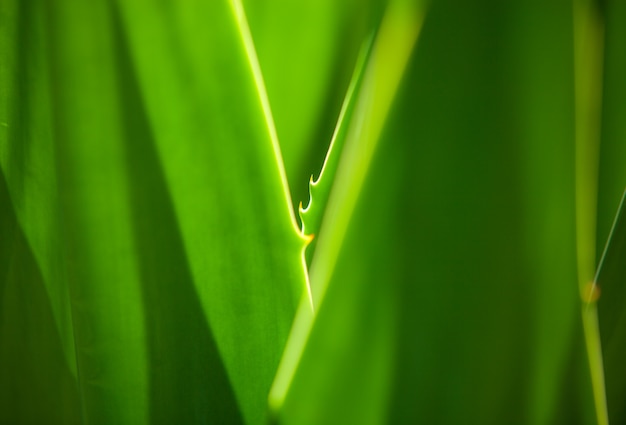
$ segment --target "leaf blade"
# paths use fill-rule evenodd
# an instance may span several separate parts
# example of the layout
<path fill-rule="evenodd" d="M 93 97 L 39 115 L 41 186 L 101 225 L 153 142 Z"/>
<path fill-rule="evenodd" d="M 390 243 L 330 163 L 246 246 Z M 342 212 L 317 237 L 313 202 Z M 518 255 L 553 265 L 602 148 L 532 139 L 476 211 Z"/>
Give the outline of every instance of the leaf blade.
<path fill-rule="evenodd" d="M 24 195 L 33 208 L 45 208 L 48 197 L 58 202 L 59 214 L 43 224 L 46 231 L 62 233 L 60 240 L 36 240 L 35 249 L 52 241 L 59 257 L 43 257 L 66 274 L 59 281 L 68 289 L 78 366 L 75 381 L 80 400 L 79 413 L 87 423 L 203 422 L 219 416 L 224 423 L 263 423 L 266 413 L 266 396 L 306 278 L 300 256 L 304 243 L 295 222 L 270 126 L 234 5 L 228 1 L 212 2 L 96 2 L 88 6 L 69 0 L 51 6 L 45 2 L 32 3 L 41 19 L 29 21 L 49 43 L 48 51 L 37 51 L 37 59 L 50 63 L 50 86 L 41 89 L 49 99 L 36 107 L 45 117 L 53 148 L 41 152 L 58 184 Z M 15 130 L 6 141 L 12 149 L 20 145 L 23 132 L 33 121 L 28 116 L 21 122 L 8 122 Z M 44 174 L 28 156 L 25 169 L 7 176 L 9 188 L 28 171 L 40 179 Z M 13 91 L 1 100 L 10 114 L 19 101 Z M 15 52 L 12 35 L 3 27 L 1 36 Z M 21 310 L 20 317 L 30 321 L 34 312 Z M 18 210 L 18 219 L 30 224 L 31 218 Z M 61 366 L 51 362 L 45 365 L 56 374 Z M 34 75 L 47 75 L 46 68 L 33 68 Z M 56 359 L 55 344 L 43 346 Z M 0 76 L 2 87 L 12 84 L 4 74 Z M 1 403 L 10 402 L 10 392 L 3 392 Z M 2 327 L 2 337 L 13 334 L 11 328 Z M 10 253 L 2 251 L 2 265 Z M 24 331 L 30 338 L 33 329 L 25 327 Z"/>
<path fill-rule="evenodd" d="M 564 2 L 546 8 L 541 2 L 498 4 L 483 2 L 468 4 L 452 1 L 432 3 L 401 89 L 359 197 L 328 286 L 292 384 L 278 416 L 282 424 L 323 423 L 339 415 L 338 422 L 389 423 L 498 423 L 516 420 L 531 423 L 594 423 L 594 407 L 580 315 L 580 302 L 576 281 L 574 113 L 554 115 L 549 111 L 572 111 L 573 92 L 571 4 Z"/>
<path fill-rule="evenodd" d="M 626 328 L 626 318 L 623 313 L 623 303 L 626 298 L 626 288 L 624 284 L 626 277 L 626 271 L 623 265 L 623 259 L 626 252 L 626 211 L 625 206 L 626 194 L 625 192 L 619 207 L 601 260 L 598 269 L 594 283 L 597 287 L 592 289 L 600 291 L 600 297 L 597 303 L 599 330 L 602 347 L 609 418 L 612 422 L 618 421 L 626 412 L 626 405 L 623 400 L 623 395 L 626 391 L 626 387 L 621 378 L 625 372 L 622 361 L 624 350 L 622 341 Z"/>

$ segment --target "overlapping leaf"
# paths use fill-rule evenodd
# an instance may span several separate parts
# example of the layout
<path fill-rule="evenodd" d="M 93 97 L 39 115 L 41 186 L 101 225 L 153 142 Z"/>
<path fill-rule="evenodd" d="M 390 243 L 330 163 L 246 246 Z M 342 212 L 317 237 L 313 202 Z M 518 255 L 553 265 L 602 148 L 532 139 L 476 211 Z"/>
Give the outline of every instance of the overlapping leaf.
<path fill-rule="evenodd" d="M 2 2 L 2 94 L 0 154 L 3 177 L 1 276 L 3 309 L 0 419 L 11 422 L 23 420 L 70 423 L 81 417 L 84 423 L 263 423 L 267 395 L 305 280 L 300 254 L 304 242 L 297 231 L 260 80 L 241 5 L 236 2 L 83 2 Z M 51 382 L 60 382 L 59 391 L 50 391 Z"/>
<path fill-rule="evenodd" d="M 603 385 L 593 303 L 583 310 L 592 374 L 586 359 L 575 271 L 583 288 L 593 266 L 596 186 L 598 190 L 598 233 L 606 232 L 617 189 L 622 190 L 622 132 L 619 33 L 623 9 L 614 1 L 605 2 L 607 33 L 599 187 L 595 182 L 599 139 L 602 28 L 587 11 L 590 1 L 525 2 L 514 3 L 435 1 L 417 48 L 423 17 L 423 2 L 394 0 L 370 53 L 355 61 L 358 46 L 377 24 L 383 2 L 308 2 L 293 9 L 283 1 L 246 2 L 253 23 L 250 34 L 241 1 L 96 1 L 86 5 L 76 0 L 22 2 L 10 0 L 0 4 L 0 422 L 93 423 L 264 423 L 267 397 L 290 328 L 291 336 L 269 398 L 275 419 L 284 424 L 353 423 L 590 423 L 605 420 Z M 599 306 L 610 416 L 614 423 L 623 418 L 622 269 L 624 214 L 619 214 L 596 281 L 603 291 Z M 313 201 L 304 215 L 304 230 L 317 236 L 311 264 L 311 299 L 304 294 L 303 238 L 298 234 L 287 189 L 288 177 L 297 202 L 306 199 L 306 177 L 315 169 L 338 114 L 339 122 L 323 179 L 311 188 Z M 340 102 L 354 62 L 359 62 L 340 115 Z M 276 132 L 286 155 L 284 172 Z M 261 51 L 258 64 L 252 38 Z M 268 79 L 268 97 L 261 74 Z"/>
<path fill-rule="evenodd" d="M 319 180 L 311 185 L 311 198 L 307 210 L 303 212 L 303 231 L 310 232 L 320 231 L 319 242 L 315 242 L 310 272 L 311 303 L 315 309 L 321 305 L 348 225 L 390 106 L 412 48 L 420 32 L 424 10 L 411 2 L 397 2 L 387 11 L 373 47 L 366 46 L 353 78 L 353 83 L 348 91 L 336 133 Z M 270 405 L 273 411 L 278 410 L 284 401 L 313 325 L 314 317 L 307 302 L 302 300 L 270 395 Z"/>
<path fill-rule="evenodd" d="M 337 175 L 338 167 L 343 149 L 348 137 L 357 138 L 362 133 L 369 98 L 361 98 L 359 103 L 359 97 L 372 46 L 371 37 L 363 45 L 350 85 L 346 94 L 335 130 L 321 171 L 317 178 L 311 177 L 309 185 L 309 199 L 304 207 L 301 202 L 299 209 L 302 224 L 301 228 L 303 233 L 313 239 L 307 248 L 307 263 L 310 264 L 316 243 L 315 235 L 319 233 L 335 176 Z"/>
<path fill-rule="evenodd" d="M 284 424 L 345 423 L 592 423 L 595 416 L 590 376 L 584 347 L 576 273 L 574 137 L 571 4 L 466 2 L 448 1 L 433 3 L 389 120 L 357 197 L 345 234 L 338 242 L 336 262 L 328 274 L 328 288 L 277 420 Z M 317 248 L 311 274 L 313 291 L 316 284 L 314 270 L 318 255 L 330 253 Z"/>
<path fill-rule="evenodd" d="M 363 41 L 373 32 L 378 25 L 387 0 L 303 0 L 295 2 L 286 0 L 244 0 L 264 79 L 266 83 L 273 116 L 275 120 L 295 209 L 301 201 L 306 203 L 308 196 L 308 179 L 311 174 L 317 174 L 322 165 L 345 94 Z"/>

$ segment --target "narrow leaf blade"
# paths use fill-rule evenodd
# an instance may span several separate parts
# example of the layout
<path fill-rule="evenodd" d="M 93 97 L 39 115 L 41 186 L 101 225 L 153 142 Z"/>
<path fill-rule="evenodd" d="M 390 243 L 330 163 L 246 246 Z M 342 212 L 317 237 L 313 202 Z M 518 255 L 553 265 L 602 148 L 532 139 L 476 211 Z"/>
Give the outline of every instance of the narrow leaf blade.
<path fill-rule="evenodd" d="M 597 304 L 600 335 L 602 346 L 605 376 L 607 401 L 611 423 L 618 422 L 626 416 L 626 385 L 624 378 L 626 371 L 623 360 L 626 348 L 624 343 L 626 336 L 626 313 L 624 306 L 626 299 L 626 240 L 626 192 L 623 197 L 619 208 L 597 272 L 595 282 L 596 288 L 592 288 L 600 297 Z"/>

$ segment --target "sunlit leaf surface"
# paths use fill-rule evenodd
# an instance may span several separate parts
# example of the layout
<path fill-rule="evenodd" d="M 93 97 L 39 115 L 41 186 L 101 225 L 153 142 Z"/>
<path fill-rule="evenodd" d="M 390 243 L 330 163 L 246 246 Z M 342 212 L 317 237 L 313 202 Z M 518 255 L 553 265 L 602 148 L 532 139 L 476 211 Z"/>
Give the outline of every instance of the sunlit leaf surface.
<path fill-rule="evenodd" d="M 372 44 L 371 38 L 364 43 L 356 65 L 354 73 L 343 104 L 323 166 L 318 176 L 311 176 L 309 186 L 309 199 L 304 207 L 301 202 L 299 209 L 302 232 L 313 240 L 307 245 L 306 257 L 309 265 L 317 243 L 316 237 L 319 233 L 334 182 L 338 172 L 338 168 L 345 144 L 348 138 L 358 138 L 363 130 L 371 100 L 367 95 L 367 90 L 362 90 L 363 81 L 366 68 L 372 64 L 371 54 Z"/>
<path fill-rule="evenodd" d="M 378 25 L 387 0 L 302 0 L 298 1 L 282 0 L 244 0 L 253 38 L 256 46 L 276 125 L 295 210 L 300 202 L 306 203 L 308 197 L 308 182 L 311 174 L 318 174 L 330 142 L 361 46 Z"/>
<path fill-rule="evenodd" d="M 299 254 L 304 243 L 298 234 L 269 123 L 262 104 L 262 89 L 254 75 L 240 6 L 229 2 L 85 2 L 2 1 L 0 145 L 2 227 L 0 261 L 2 304 L 0 328 L 0 422 L 93 423 L 263 423 L 268 392 L 306 279 Z"/>

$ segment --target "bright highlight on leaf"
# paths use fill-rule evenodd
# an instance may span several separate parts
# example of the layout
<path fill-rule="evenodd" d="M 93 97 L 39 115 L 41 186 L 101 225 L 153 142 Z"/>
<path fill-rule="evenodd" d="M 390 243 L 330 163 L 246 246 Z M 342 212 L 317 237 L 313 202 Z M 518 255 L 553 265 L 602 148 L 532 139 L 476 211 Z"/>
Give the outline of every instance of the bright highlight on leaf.
<path fill-rule="evenodd" d="M 315 235 L 320 231 L 323 214 L 329 198 L 332 185 L 338 169 L 341 152 L 348 136 L 348 128 L 351 123 L 361 89 L 365 68 L 371 53 L 372 45 L 371 38 L 363 45 L 355 67 L 355 71 L 348 89 L 330 144 L 325 160 L 319 175 L 316 179 L 311 175 L 309 186 L 310 196 L 305 208 L 300 202 L 299 211 L 302 223 L 301 232 L 306 235 Z M 314 201 L 316 206 L 312 205 Z"/>
<path fill-rule="evenodd" d="M 359 61 L 339 119 L 337 130 L 326 161 L 319 178 L 319 190 L 316 182 L 311 184 L 311 202 L 302 214 L 303 232 L 307 232 L 307 226 L 313 230 L 320 226 L 320 236 L 316 245 L 310 271 L 310 277 L 313 305 L 315 309 L 320 307 L 336 257 L 359 192 L 386 116 L 421 27 L 423 11 L 412 3 L 393 2 L 384 17 L 373 47 L 366 46 Z M 269 397 L 271 408 L 276 411 L 284 401 L 313 325 L 314 317 L 305 303 L 301 302 Z"/>

